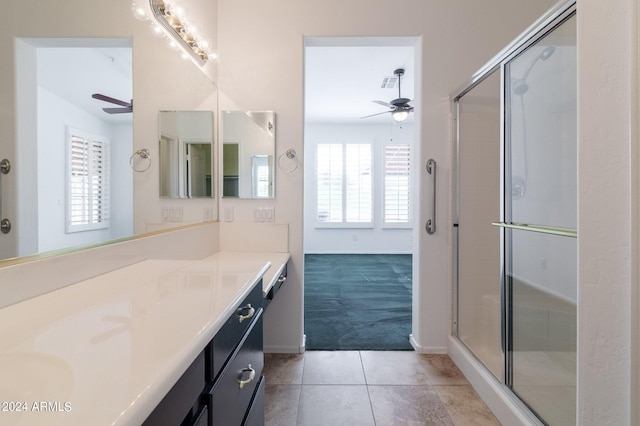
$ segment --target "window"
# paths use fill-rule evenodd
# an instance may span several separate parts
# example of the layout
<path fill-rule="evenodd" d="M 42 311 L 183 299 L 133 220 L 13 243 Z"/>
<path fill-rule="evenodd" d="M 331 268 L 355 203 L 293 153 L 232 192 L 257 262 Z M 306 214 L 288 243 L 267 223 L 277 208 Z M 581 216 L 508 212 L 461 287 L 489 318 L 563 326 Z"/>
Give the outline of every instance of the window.
<path fill-rule="evenodd" d="M 109 212 L 110 206 L 109 197 L 109 141 L 105 138 L 67 127 L 68 140 L 67 211 L 67 220 L 66 233 L 109 228 Z"/>
<path fill-rule="evenodd" d="M 270 156 L 266 155 L 256 155 L 252 157 L 252 196 L 255 198 L 267 198 L 271 197 L 271 191 L 270 172 L 272 168 L 270 165 Z"/>
<path fill-rule="evenodd" d="M 368 143 L 340 144 L 327 143 L 322 143 L 317 146 L 316 168 L 317 190 L 317 226 L 372 226 L 373 218 L 372 208 L 373 204 L 372 195 L 372 145 Z"/>
<path fill-rule="evenodd" d="M 410 213 L 410 173 L 411 169 L 410 158 L 410 144 L 386 144 L 384 147 L 384 227 L 409 227 L 411 218 Z"/>

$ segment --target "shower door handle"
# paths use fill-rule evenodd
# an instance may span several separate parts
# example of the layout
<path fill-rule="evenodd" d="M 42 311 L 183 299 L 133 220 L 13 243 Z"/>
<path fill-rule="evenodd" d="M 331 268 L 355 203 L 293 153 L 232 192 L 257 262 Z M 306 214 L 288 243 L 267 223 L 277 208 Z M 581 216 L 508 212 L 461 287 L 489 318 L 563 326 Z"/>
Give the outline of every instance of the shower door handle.
<path fill-rule="evenodd" d="M 426 232 L 430 235 L 434 234 L 436 230 L 436 161 L 432 159 L 429 159 L 426 164 L 426 170 L 428 174 L 432 176 L 432 195 L 431 216 L 427 221 L 425 226 Z"/>

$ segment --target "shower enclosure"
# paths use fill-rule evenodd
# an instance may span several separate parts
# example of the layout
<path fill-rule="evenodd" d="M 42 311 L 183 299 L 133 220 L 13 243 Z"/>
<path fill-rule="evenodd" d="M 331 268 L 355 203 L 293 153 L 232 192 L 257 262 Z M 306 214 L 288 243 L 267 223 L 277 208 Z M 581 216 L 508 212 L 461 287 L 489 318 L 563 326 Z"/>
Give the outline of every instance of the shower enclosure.
<path fill-rule="evenodd" d="M 456 208 L 457 252 L 453 333 L 501 385 L 504 392 L 536 422 L 552 425 L 574 425 L 576 417 L 577 195 L 576 2 L 567 2 L 554 8 L 476 74 L 473 79 L 452 96 L 455 125 L 457 188 Z"/>

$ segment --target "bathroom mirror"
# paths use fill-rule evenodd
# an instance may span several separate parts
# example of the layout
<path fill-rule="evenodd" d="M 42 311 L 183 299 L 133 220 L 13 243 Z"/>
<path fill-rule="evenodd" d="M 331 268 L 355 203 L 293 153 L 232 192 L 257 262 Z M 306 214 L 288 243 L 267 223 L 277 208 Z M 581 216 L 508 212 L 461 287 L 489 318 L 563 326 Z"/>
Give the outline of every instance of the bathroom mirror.
<path fill-rule="evenodd" d="M 274 198 L 274 178 L 275 174 L 274 165 L 275 143 L 275 113 L 271 111 L 223 111 L 222 116 L 222 197 L 257 199 L 265 199 Z"/>
<path fill-rule="evenodd" d="M 0 174 L 2 217 L 11 220 L 10 233 L 0 233 L 0 266 L 31 260 L 36 256 L 49 256 L 126 239 L 164 228 L 162 209 L 168 201 L 158 196 L 159 166 L 157 112 L 171 107 L 184 110 L 194 109 L 215 111 L 217 107 L 217 89 L 213 81 L 213 62 L 202 68 L 182 59 L 179 53 L 166 47 L 165 40 L 154 36 L 148 21 L 140 20 L 132 15 L 131 3 L 96 2 L 23 0 L 14 4 L 0 19 L 0 45 L 7 56 L 0 66 L 0 126 L 5 133 L 0 143 L 1 158 L 10 160 L 12 170 L 7 174 Z M 105 203 L 93 193 L 82 206 L 109 208 L 108 215 L 93 215 L 102 218 L 96 229 L 83 229 L 84 223 L 69 233 L 68 220 L 71 203 L 67 196 L 67 188 L 72 180 L 67 169 L 68 150 L 71 132 L 69 128 L 102 138 L 108 147 L 110 201 Z M 177 200 L 174 204 L 184 210 L 184 222 L 169 224 L 176 226 L 198 222 L 204 209 L 214 212 L 208 219 L 217 219 L 217 199 L 212 195 L 199 203 Z M 204 0 L 188 0 L 192 16 L 203 19 L 198 27 L 211 36 L 215 14 L 215 3 Z M 150 153 L 149 161 L 140 163 L 141 171 L 132 169 L 133 154 L 143 149 Z M 132 104 L 132 112 L 123 110 L 121 103 Z M 204 141 L 192 140 L 197 145 Z"/>
<path fill-rule="evenodd" d="M 159 178 L 160 197 L 167 198 L 201 198 L 214 196 L 213 185 L 213 113 L 208 111 L 160 111 L 159 116 Z"/>

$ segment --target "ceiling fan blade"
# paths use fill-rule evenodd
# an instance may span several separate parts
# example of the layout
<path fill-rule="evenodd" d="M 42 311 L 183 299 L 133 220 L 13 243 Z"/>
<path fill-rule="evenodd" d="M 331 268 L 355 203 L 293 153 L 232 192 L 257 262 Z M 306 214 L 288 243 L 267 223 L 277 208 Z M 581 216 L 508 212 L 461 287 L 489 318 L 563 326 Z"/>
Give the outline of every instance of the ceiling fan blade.
<path fill-rule="evenodd" d="M 131 107 L 131 103 L 123 101 L 113 98 L 100 94 L 96 93 L 97 94 L 92 94 L 92 98 L 100 100 L 118 105 L 125 107 Z"/>
<path fill-rule="evenodd" d="M 110 114 L 114 114 L 129 113 L 133 112 L 133 109 L 130 107 L 126 107 L 124 108 L 103 108 L 103 111 Z"/>
<path fill-rule="evenodd" d="M 389 103 L 383 101 L 375 100 L 371 102 L 373 102 L 390 108 L 391 108 L 395 107 Z"/>
<path fill-rule="evenodd" d="M 392 113 L 394 111 L 385 111 L 383 112 L 374 114 L 366 116 L 360 117 L 362 119 L 371 117 L 384 114 L 388 113 Z"/>

